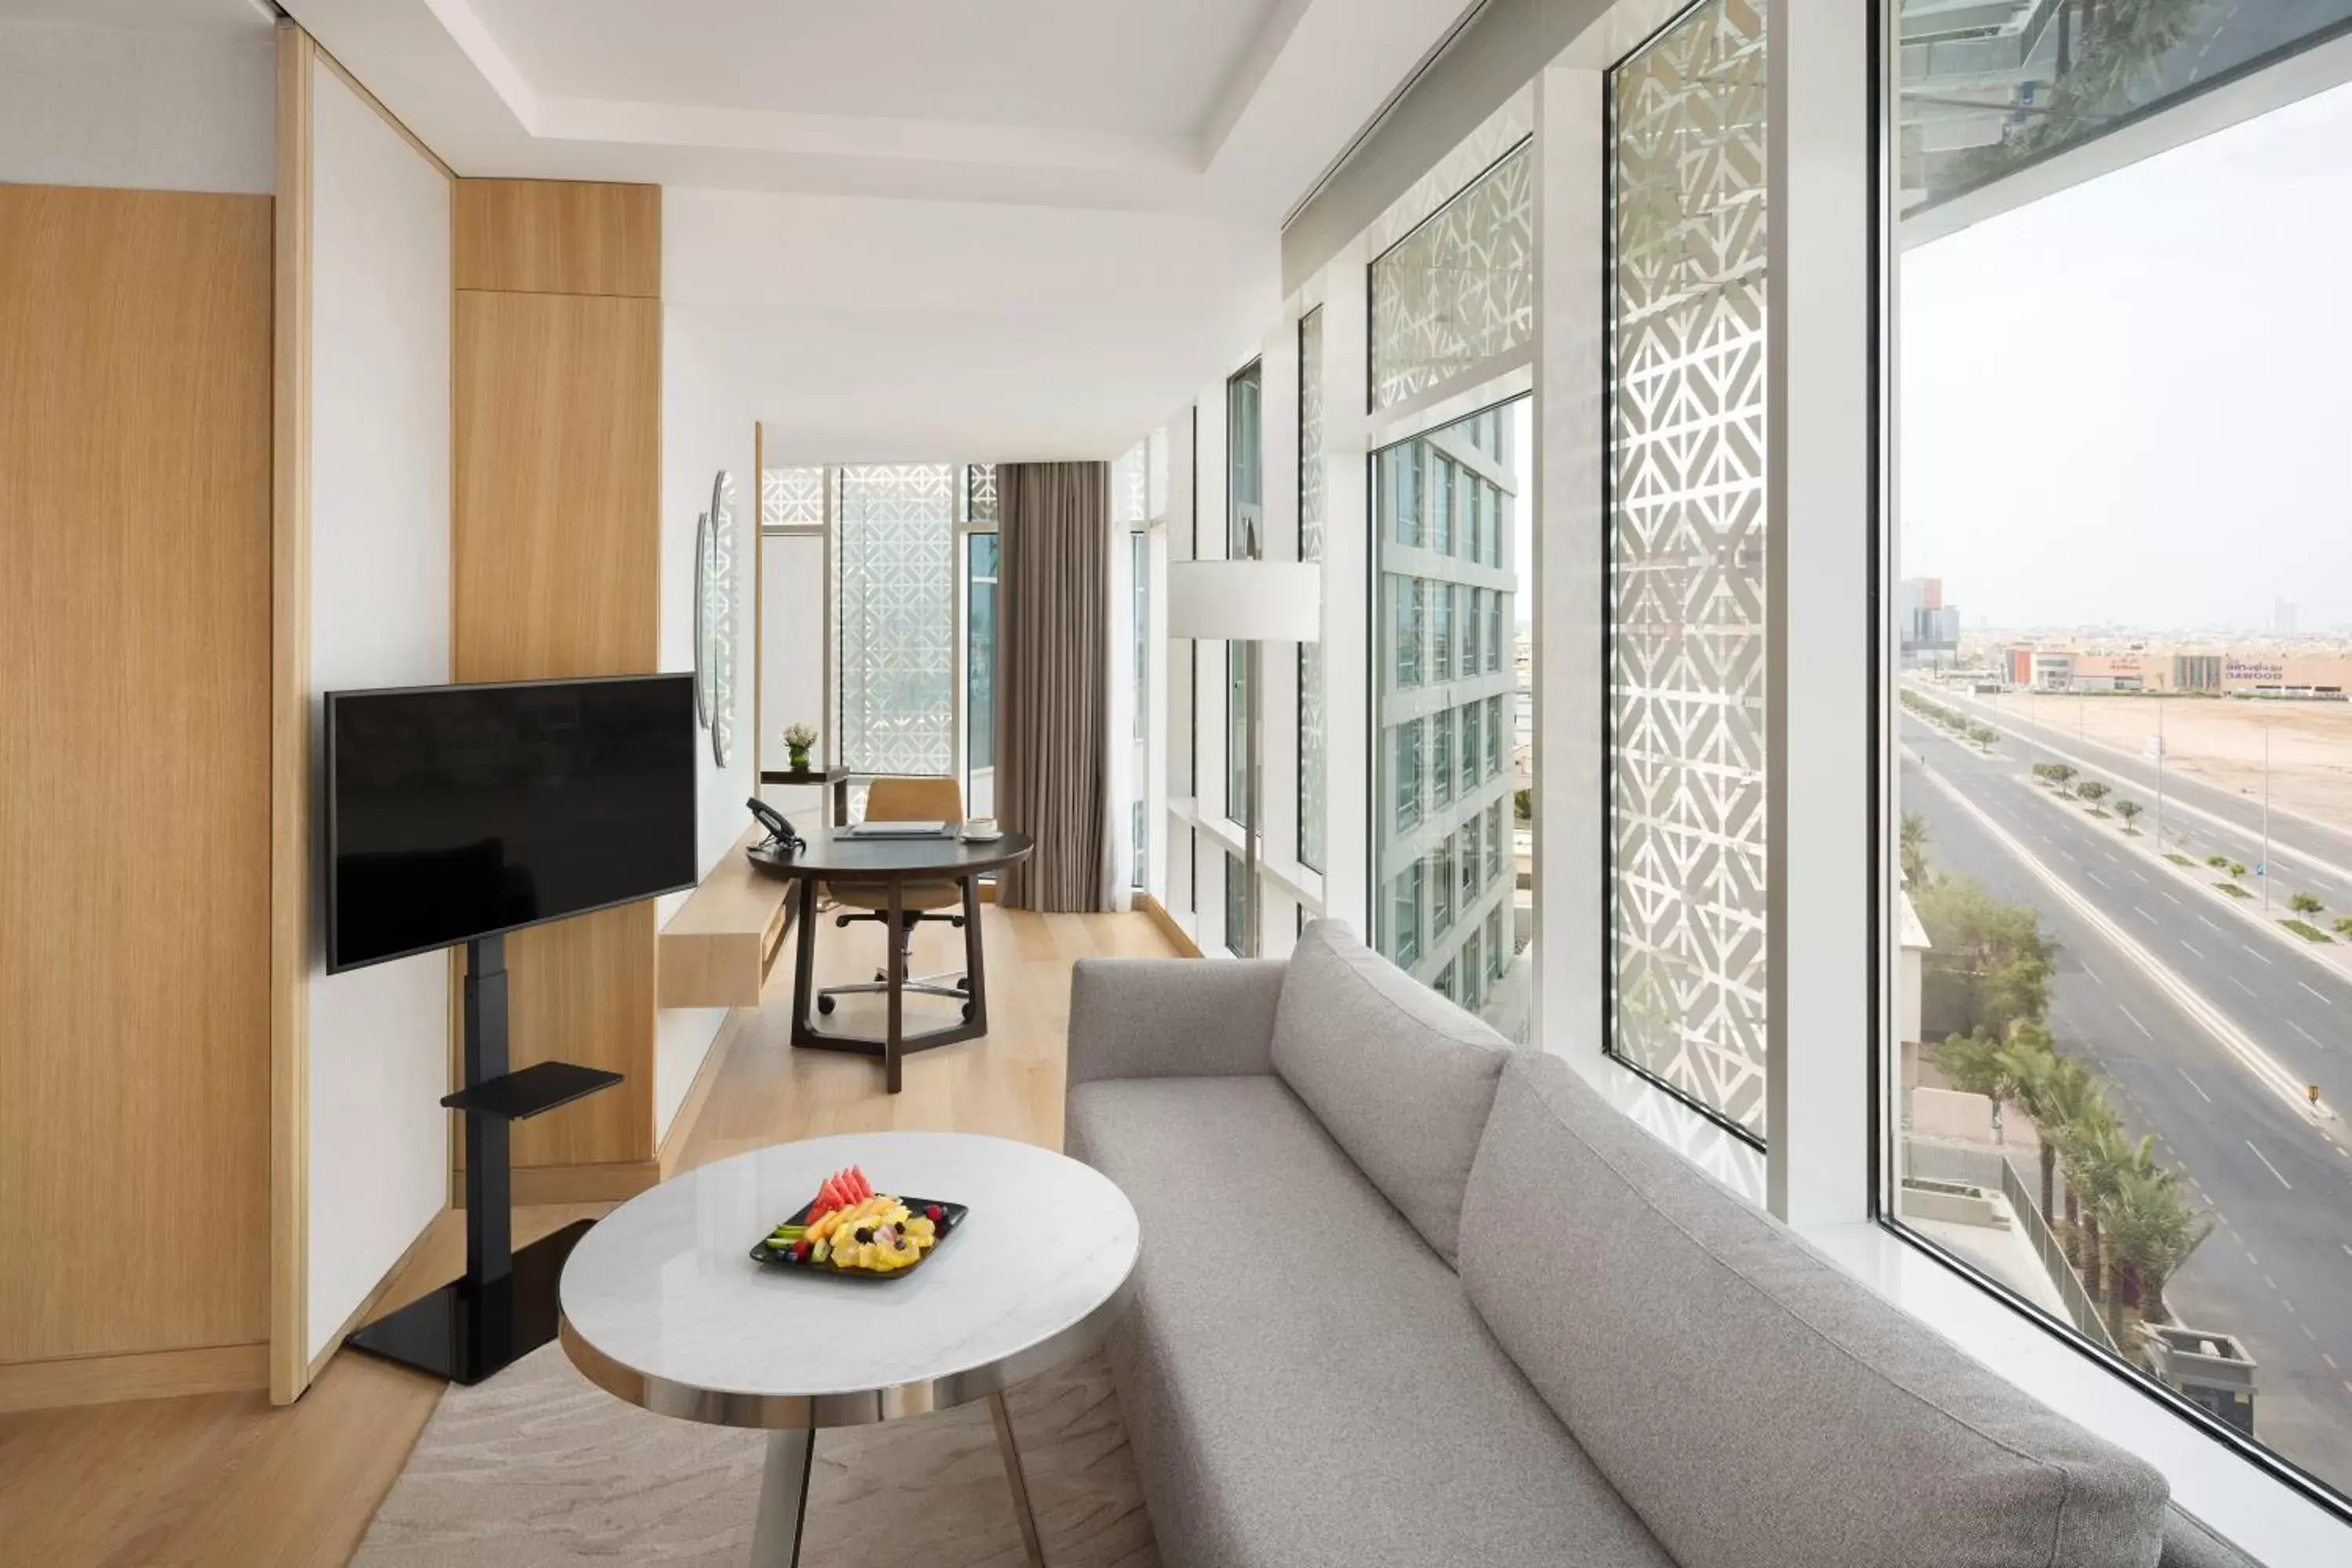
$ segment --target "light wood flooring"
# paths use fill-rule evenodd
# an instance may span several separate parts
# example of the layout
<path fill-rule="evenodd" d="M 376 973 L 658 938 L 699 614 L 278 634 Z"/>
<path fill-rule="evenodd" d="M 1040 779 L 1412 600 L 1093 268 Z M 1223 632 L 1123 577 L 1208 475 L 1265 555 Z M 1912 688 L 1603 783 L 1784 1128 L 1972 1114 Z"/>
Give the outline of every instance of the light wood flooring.
<path fill-rule="evenodd" d="M 441 1383 L 355 1353 L 339 1352 L 295 1406 L 273 1410 L 261 1392 L 137 1402 L 0 1416 L 0 1559 L 64 1568 L 258 1568 L 344 1564 L 441 1396 Z M 721 1036 L 714 1078 L 688 1132 L 681 1169 L 773 1142 L 834 1132 L 897 1128 L 976 1131 L 1059 1147 L 1070 964 L 1080 956 L 1172 956 L 1174 950 L 1145 915 L 1040 915 L 983 909 L 992 1031 L 987 1038 L 908 1058 L 902 1095 L 883 1095 L 878 1061 L 828 1053 L 791 1051 L 788 1044 L 791 962 L 780 963 L 762 1006 Z M 462 1218 L 445 1213 L 383 1300 L 386 1310 L 423 1294 L 462 1270 Z M 871 924 L 838 930 L 827 919 L 819 934 L 819 983 L 866 979 L 880 956 L 881 931 Z M 961 934 L 940 925 L 918 933 L 916 972 L 942 971 L 961 962 Z M 519 1208 L 514 1224 L 519 1245 L 607 1205 Z M 848 1002 L 835 1026 L 869 1026 Z M 909 999 L 909 1026 L 921 1026 L 920 999 Z"/>

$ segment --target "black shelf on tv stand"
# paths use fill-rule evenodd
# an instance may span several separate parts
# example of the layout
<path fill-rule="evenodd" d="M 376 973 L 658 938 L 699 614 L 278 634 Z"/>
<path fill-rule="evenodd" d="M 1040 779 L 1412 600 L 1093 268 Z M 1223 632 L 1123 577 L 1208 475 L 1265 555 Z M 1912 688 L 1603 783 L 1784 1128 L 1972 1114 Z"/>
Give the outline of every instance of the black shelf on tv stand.
<path fill-rule="evenodd" d="M 463 1277 L 350 1334 L 347 1345 L 465 1384 L 477 1384 L 555 1338 L 559 1312 L 558 1288 L 564 1261 L 593 1221 L 576 1221 L 518 1250 L 511 1246 L 510 1125 L 620 1083 L 622 1074 L 552 1060 L 509 1072 L 507 978 L 503 933 L 469 941 L 464 999 L 465 1088 L 440 1101 L 465 1115 L 467 1268 Z"/>

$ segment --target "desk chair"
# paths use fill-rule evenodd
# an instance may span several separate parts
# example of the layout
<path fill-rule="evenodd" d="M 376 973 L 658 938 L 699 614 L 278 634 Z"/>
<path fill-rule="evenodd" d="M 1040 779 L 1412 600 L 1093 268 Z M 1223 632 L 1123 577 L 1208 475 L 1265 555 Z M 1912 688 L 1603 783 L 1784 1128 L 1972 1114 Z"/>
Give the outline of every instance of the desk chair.
<path fill-rule="evenodd" d="M 964 819 L 960 787 L 954 778 L 940 776 L 876 777 L 869 786 L 865 816 L 867 821 L 945 821 L 952 829 Z M 961 910 L 963 891 L 956 881 L 907 884 L 901 893 L 901 928 L 896 934 L 904 968 L 911 963 L 911 944 L 914 929 L 923 921 L 943 921 L 960 929 L 966 923 Z M 826 890 L 836 903 L 856 911 L 836 915 L 836 927 L 868 921 L 888 925 L 889 890 L 886 885 L 830 882 Z M 964 1016 L 971 1016 L 968 975 L 957 971 L 918 977 L 908 972 L 902 992 L 962 1000 Z M 887 994 L 887 970 L 877 970 L 873 982 L 827 987 L 817 994 L 818 1013 L 831 1015 L 840 995 Z"/>

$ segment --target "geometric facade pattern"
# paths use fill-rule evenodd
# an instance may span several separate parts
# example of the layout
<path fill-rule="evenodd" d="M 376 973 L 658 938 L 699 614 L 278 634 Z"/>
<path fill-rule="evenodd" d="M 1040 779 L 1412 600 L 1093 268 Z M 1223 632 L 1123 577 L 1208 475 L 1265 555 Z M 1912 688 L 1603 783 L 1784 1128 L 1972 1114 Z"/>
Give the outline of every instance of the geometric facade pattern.
<path fill-rule="evenodd" d="M 1531 142 L 1522 142 L 1370 265 L 1372 409 L 1387 408 L 1530 341 L 1534 318 L 1534 218 Z"/>
<path fill-rule="evenodd" d="M 763 528 L 803 525 L 821 525 L 824 520 L 824 468 L 816 466 L 767 468 L 761 473 L 760 525 Z"/>
<path fill-rule="evenodd" d="M 1298 560 L 1318 563 L 1323 558 L 1325 514 L 1323 474 L 1323 312 L 1318 307 L 1299 323 L 1298 521 Z M 1302 642 L 1297 650 L 1298 712 L 1298 858 L 1305 867 L 1320 871 L 1325 864 L 1325 737 L 1321 644 Z"/>
<path fill-rule="evenodd" d="M 996 466 L 992 464 L 972 464 L 966 469 L 967 518 L 973 526 L 992 526 L 999 522 Z"/>
<path fill-rule="evenodd" d="M 1760 0 L 1706 0 L 1610 73 L 1607 167 L 1612 267 L 1607 284 L 1610 320 L 1609 629 L 1611 1048 L 1759 1140 L 1766 1135 L 1765 459 L 1766 419 L 1766 50 Z"/>
<path fill-rule="evenodd" d="M 955 547 L 959 467 L 952 464 L 850 465 L 836 468 L 836 636 L 839 710 L 836 759 L 850 771 L 885 774 L 947 774 L 954 766 L 957 595 Z"/>

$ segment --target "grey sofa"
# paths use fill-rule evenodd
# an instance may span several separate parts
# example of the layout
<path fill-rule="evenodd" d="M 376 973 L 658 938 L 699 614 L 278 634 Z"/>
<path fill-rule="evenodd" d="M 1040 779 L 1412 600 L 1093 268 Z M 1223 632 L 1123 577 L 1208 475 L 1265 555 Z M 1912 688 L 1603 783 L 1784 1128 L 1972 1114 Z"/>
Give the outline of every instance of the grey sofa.
<path fill-rule="evenodd" d="M 1066 1147 L 1117 1181 L 1135 1203 L 1145 1235 L 1136 1299 L 1111 1342 L 1112 1366 L 1162 1558 L 1171 1568 L 1381 1568 L 1397 1565 L 1740 1568 L 2242 1568 L 2248 1560 L 2173 1508 L 2155 1471 L 2056 1415 L 1865 1289 L 1612 1110 L 1559 1059 L 1510 1049 L 1482 1024 L 1411 982 L 1333 924 L 1310 926 L 1287 963 L 1087 959 L 1076 966 L 1070 1023 Z"/>

